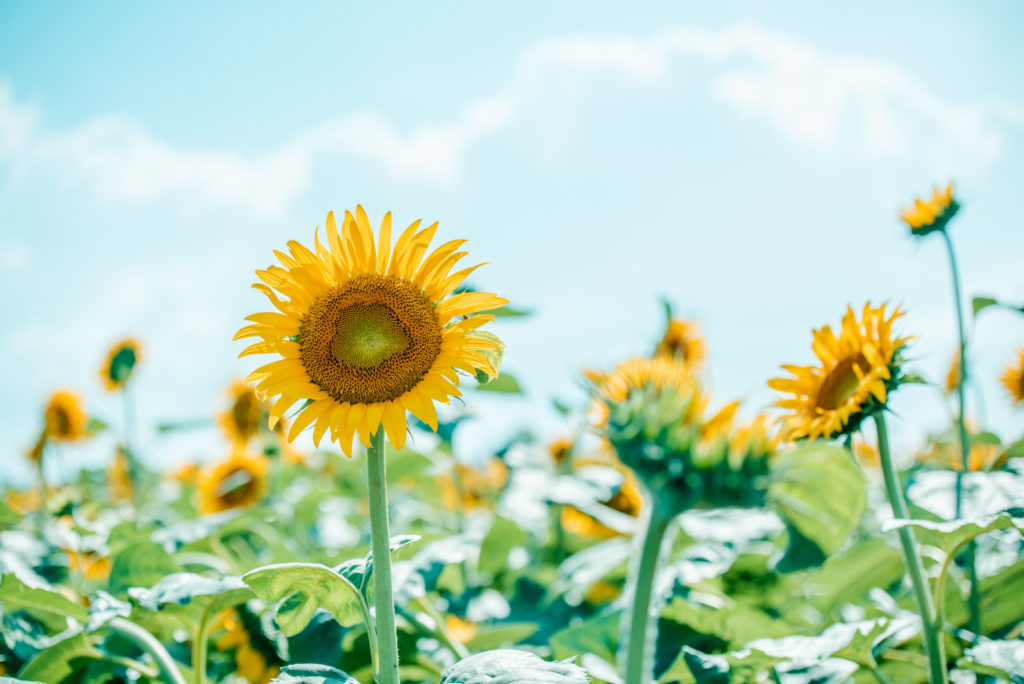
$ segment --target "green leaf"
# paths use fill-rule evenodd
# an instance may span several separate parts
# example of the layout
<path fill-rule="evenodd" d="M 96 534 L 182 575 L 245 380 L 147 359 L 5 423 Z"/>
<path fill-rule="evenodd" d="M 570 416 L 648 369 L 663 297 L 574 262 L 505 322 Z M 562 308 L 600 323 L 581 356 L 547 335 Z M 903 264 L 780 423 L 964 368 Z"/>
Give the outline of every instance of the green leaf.
<path fill-rule="evenodd" d="M 509 394 L 524 394 L 522 387 L 516 378 L 510 374 L 504 372 L 499 374 L 498 377 L 492 380 L 486 374 L 481 371 L 477 371 L 476 378 L 479 384 L 477 388 L 480 391 L 484 391 Z"/>
<path fill-rule="evenodd" d="M 496 372 L 500 373 L 502 361 L 505 349 L 505 345 L 497 335 L 488 331 L 476 330 L 466 333 L 466 337 L 476 338 L 490 341 L 498 345 L 498 349 L 479 349 L 474 351 L 488 360 Z M 477 375 L 477 381 L 484 385 L 491 378 L 487 374 L 483 374 L 485 380 L 481 381 L 480 377 L 482 372 L 478 370 Z"/>
<path fill-rule="evenodd" d="M 287 636 L 298 634 L 308 623 L 319 608 L 329 611 L 338 623 L 347 628 L 363 622 L 362 597 L 358 589 L 347 579 L 330 568 L 319 564 L 288 563 L 259 568 L 244 575 L 242 579 L 262 600 L 270 602 L 283 601 L 277 610 L 276 620 L 282 632 Z"/>
<path fill-rule="evenodd" d="M 180 567 L 161 545 L 148 541 L 129 545 L 114 555 L 109 580 L 109 591 L 114 594 L 121 593 L 132 587 L 151 587 L 169 574 L 179 571 Z"/>
<path fill-rule="evenodd" d="M 582 654 L 592 654 L 609 662 L 616 662 L 619 641 L 620 615 L 615 612 L 602 616 L 588 619 L 578 624 L 566 628 L 554 634 L 549 641 L 554 657 L 564 658 Z"/>
<path fill-rule="evenodd" d="M 460 535 L 434 541 L 423 546 L 411 560 L 396 562 L 393 566 L 394 585 L 396 602 L 401 605 L 433 591 L 445 567 L 465 561 L 475 553 L 479 546 L 479 539 Z"/>
<path fill-rule="evenodd" d="M 489 311 L 488 313 L 497 317 L 525 317 L 533 315 L 533 311 L 528 309 L 518 309 L 508 305 Z"/>
<path fill-rule="evenodd" d="M 223 610 L 253 598 L 253 592 L 238 577 L 228 577 L 221 579 L 215 579 L 187 572 L 169 574 L 151 588 L 131 588 L 127 592 L 140 606 L 150 611 L 176 615 L 196 626 L 202 625 L 209 617 Z"/>
<path fill-rule="evenodd" d="M 475 652 L 499 648 L 503 646 L 521 643 L 539 630 L 540 625 L 530 622 L 517 622 L 515 623 L 500 623 L 492 625 L 483 625 L 479 627 L 477 633 L 465 644 L 468 649 Z"/>
<path fill-rule="evenodd" d="M 997 307 L 1024 313 L 1024 307 L 1007 304 L 989 296 L 980 296 L 972 298 L 972 307 L 974 316 L 976 316 L 982 311 L 991 307 Z"/>
<path fill-rule="evenodd" d="M 69 600 L 59 593 L 48 589 L 27 587 L 15 574 L 4 574 L 0 580 L 0 603 L 7 612 L 19 609 L 34 613 L 44 613 L 72 618 L 84 624 L 89 618 L 88 610 L 84 607 Z"/>
<path fill-rule="evenodd" d="M 585 684 L 591 680 L 582 668 L 574 664 L 571 659 L 554 662 L 545 661 L 533 653 L 511 649 L 498 649 L 473 655 L 455 664 L 443 673 L 441 684 Z"/>
<path fill-rule="evenodd" d="M 271 684 L 359 684 L 359 682 L 344 672 L 330 666 L 318 664 L 298 664 L 285 666 L 277 676 L 271 680 Z"/>
<path fill-rule="evenodd" d="M 530 535 L 514 522 L 503 517 L 496 517 L 489 532 L 482 541 L 479 554 L 478 567 L 479 572 L 493 575 L 499 573 L 507 564 L 508 556 L 513 548 L 524 545 L 530 540 Z"/>
<path fill-rule="evenodd" d="M 84 633 L 78 633 L 39 652 L 18 674 L 20 678 L 32 681 L 46 682 L 48 684 L 59 684 L 67 680 L 79 670 L 84 663 L 78 659 L 101 656 L 100 652 L 94 647 Z"/>
<path fill-rule="evenodd" d="M 934 521 L 918 520 L 893 520 L 883 525 L 883 531 L 889 531 L 903 527 L 917 527 L 921 532 L 916 535 L 920 542 L 939 547 L 948 553 L 977 537 L 990 531 L 1012 529 L 1024 532 L 1024 519 L 1016 519 L 1004 513 L 992 517 L 973 520 Z"/>
<path fill-rule="evenodd" d="M 344 562 L 338 566 L 334 570 L 362 592 L 365 588 L 373 571 L 373 562 L 372 551 L 364 559 L 354 559 Z M 400 535 L 389 538 L 389 548 L 392 553 L 421 539 L 420 535 Z"/>
<path fill-rule="evenodd" d="M 109 428 L 107 423 L 99 419 L 91 417 L 88 421 L 85 428 L 85 434 L 89 436 L 93 436 Z"/>
<path fill-rule="evenodd" d="M 966 650 L 963 657 L 958 662 L 958 666 L 991 676 L 998 677 L 1016 684 L 1024 683 L 1024 640 L 1017 639 L 1012 641 L 1002 640 L 984 640 L 976 646 Z"/>
<path fill-rule="evenodd" d="M 4 502 L 0 501 L 0 526 L 11 526 L 16 524 L 22 519 L 22 515 L 13 510 Z"/>
<path fill-rule="evenodd" d="M 812 555 L 807 547 L 801 548 L 804 540 L 818 549 L 822 560 L 837 549 L 857 526 L 866 507 L 865 479 L 848 453 L 840 447 L 826 443 L 814 443 L 791 451 L 781 453 L 773 460 L 768 494 L 769 499 L 790 529 L 796 531 L 803 539 L 791 545 L 793 552 L 801 552 L 805 564 Z M 800 567 L 801 563 L 793 563 L 794 567 Z"/>

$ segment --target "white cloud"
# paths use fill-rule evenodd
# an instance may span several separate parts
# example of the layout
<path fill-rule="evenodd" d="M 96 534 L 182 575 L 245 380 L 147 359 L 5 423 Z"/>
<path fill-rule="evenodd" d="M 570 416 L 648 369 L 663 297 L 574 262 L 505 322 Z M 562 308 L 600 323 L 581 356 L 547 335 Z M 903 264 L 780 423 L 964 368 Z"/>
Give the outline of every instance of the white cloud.
<path fill-rule="evenodd" d="M 175 147 L 155 137 L 137 120 L 116 115 L 94 119 L 62 133 L 43 130 L 36 109 L 15 100 L 10 86 L 0 82 L 0 164 L 10 168 L 12 177 L 41 176 L 90 188 L 103 199 L 147 201 L 167 196 L 197 197 L 213 203 L 244 206 L 258 212 L 280 212 L 309 184 L 317 159 L 343 157 L 375 162 L 398 176 L 420 178 L 443 185 L 458 182 L 467 152 L 478 140 L 514 123 L 521 112 L 539 102 L 556 107 L 548 98 L 531 97 L 554 77 L 580 78 L 587 74 L 625 74 L 643 84 L 671 84 L 673 70 L 693 63 L 711 66 L 710 93 L 736 109 L 764 119 L 794 141 L 826 150 L 842 147 L 874 157 L 896 158 L 926 150 L 940 171 L 957 165 L 986 166 L 1003 154 L 1007 127 L 1024 123 L 1024 104 L 1004 101 L 951 102 L 931 92 L 907 72 L 884 62 L 848 56 L 831 57 L 808 45 L 757 28 L 739 26 L 718 31 L 684 27 L 667 29 L 645 37 L 557 37 L 534 44 L 522 54 L 512 76 L 496 94 L 472 101 L 454 121 L 420 125 L 405 132 L 375 112 L 354 112 L 316 125 L 261 156 L 245 156 L 227 150 Z"/>

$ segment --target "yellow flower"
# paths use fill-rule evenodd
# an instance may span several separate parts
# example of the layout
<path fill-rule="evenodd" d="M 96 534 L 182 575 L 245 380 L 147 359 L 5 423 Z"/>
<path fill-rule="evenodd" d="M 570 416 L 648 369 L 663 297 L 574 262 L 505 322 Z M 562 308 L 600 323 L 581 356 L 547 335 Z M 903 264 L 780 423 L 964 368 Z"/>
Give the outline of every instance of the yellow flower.
<path fill-rule="evenodd" d="M 555 440 L 548 445 L 548 451 L 557 467 L 563 465 L 571 456 L 574 446 L 573 440 L 563 437 Z"/>
<path fill-rule="evenodd" d="M 855 439 L 852 443 L 852 450 L 855 457 L 862 467 L 868 467 L 877 469 L 881 467 L 880 462 L 880 457 L 876 447 L 862 440 Z"/>
<path fill-rule="evenodd" d="M 927 200 L 915 199 L 914 204 L 900 212 L 900 217 L 910 228 L 914 235 L 923 236 L 935 231 L 943 230 L 959 209 L 960 205 L 953 196 L 953 184 L 949 183 L 944 190 L 934 189 L 931 198 Z"/>
<path fill-rule="evenodd" d="M 637 477 L 614 456 L 614 452 L 609 449 L 603 457 L 581 460 L 576 466 L 600 465 L 612 468 L 623 475 L 623 481 L 618 490 L 608 499 L 600 503 L 615 511 L 633 517 L 638 517 L 643 505 L 643 500 Z M 600 539 L 610 539 L 623 534 L 603 524 L 593 517 L 570 505 L 562 506 L 560 517 L 561 527 L 569 533 L 579 536 Z"/>
<path fill-rule="evenodd" d="M 449 637 L 458 642 L 464 644 L 468 642 L 474 638 L 478 632 L 478 628 L 476 623 L 466 620 L 461 619 L 448 613 L 445 617 L 445 626 Z"/>
<path fill-rule="evenodd" d="M 34 488 L 27 491 L 7 490 L 5 497 L 5 501 L 8 506 L 17 513 L 23 515 L 32 511 L 39 510 L 43 502 L 43 498 L 38 490 Z"/>
<path fill-rule="evenodd" d="M 952 394 L 958 390 L 960 382 L 960 350 L 958 349 L 953 356 L 943 389 L 948 394 Z"/>
<path fill-rule="evenodd" d="M 283 266 L 255 272 L 263 282 L 253 286 L 269 298 L 278 311 L 254 314 L 234 338 L 260 337 L 240 355 L 271 353 L 282 357 L 254 371 L 249 377 L 262 397 L 277 397 L 269 410 L 272 423 L 296 402 L 305 401 L 288 434 L 289 442 L 311 424 L 316 445 L 328 430 L 346 454 L 350 454 L 354 434 L 367 446 L 381 425 L 394 448 L 401 448 L 405 443 L 407 410 L 436 431 L 437 417 L 433 402 L 447 403 L 460 394 L 458 370 L 473 374 L 480 370 L 495 378 L 498 370 L 480 351 L 500 349 L 499 343 L 473 332 L 494 318 L 490 315 L 471 315 L 505 306 L 508 301 L 493 294 L 471 292 L 453 293 L 476 266 L 450 273 L 456 262 L 467 253 L 458 251 L 466 240 L 453 240 L 427 254 L 437 223 L 419 231 L 419 220 L 408 227 L 391 247 L 391 213 L 383 218 L 377 243 L 364 210 L 357 205 L 354 216 L 347 211 L 340 232 L 331 212 L 326 221 L 327 246 L 315 236 L 315 252 L 295 241 L 289 242 L 290 254 L 275 252 Z"/>
<path fill-rule="evenodd" d="M 481 467 L 458 463 L 454 464 L 455 473 L 446 473 L 441 477 L 442 499 L 447 509 L 455 511 L 466 511 L 482 508 L 490 500 L 496 497 L 508 481 L 508 468 L 501 459 L 494 457 Z"/>
<path fill-rule="evenodd" d="M 181 465 L 170 474 L 170 477 L 182 484 L 195 482 L 200 471 L 199 467 L 193 462 L 186 462 Z"/>
<path fill-rule="evenodd" d="M 68 390 L 59 390 L 51 395 L 45 409 L 45 434 L 48 439 L 63 442 L 71 442 L 80 440 L 85 438 L 88 419 L 84 411 L 82 401 L 78 394 Z"/>
<path fill-rule="evenodd" d="M 1002 383 L 1007 390 L 1014 404 L 1024 404 L 1024 348 L 1020 348 L 1017 353 L 1018 357 L 1015 362 L 1008 366 L 1000 379 Z"/>
<path fill-rule="evenodd" d="M 902 315 L 898 307 L 887 317 L 884 304 L 874 309 L 869 303 L 864 307 L 861 319 L 848 307 L 838 338 L 827 325 L 813 333 L 812 348 L 820 363 L 814 366 L 782 366 L 795 377 L 771 379 L 768 383 L 769 387 L 792 396 L 777 401 L 775 405 L 790 411 L 781 421 L 780 437 L 786 441 L 804 438 L 830 438 L 857 430 L 862 419 L 885 407 L 888 392 L 898 384 L 902 351 L 910 337 L 895 337 L 892 328 L 894 321 Z"/>
<path fill-rule="evenodd" d="M 107 472 L 108 478 L 108 486 L 112 497 L 116 500 L 130 500 L 133 495 L 133 485 L 130 474 L 128 458 L 123 449 L 118 448 L 113 461 Z"/>
<path fill-rule="evenodd" d="M 706 356 L 706 344 L 695 321 L 670 318 L 663 336 L 656 346 L 655 355 L 666 355 L 677 359 L 693 366 L 698 366 L 703 363 Z"/>
<path fill-rule="evenodd" d="M 585 371 L 585 377 L 593 383 L 593 389 L 597 400 L 594 405 L 594 418 L 595 426 L 600 429 L 607 425 L 609 413 L 609 404 L 620 404 L 626 401 L 634 391 L 651 386 L 658 392 L 675 391 L 682 396 L 694 396 L 699 399 L 690 403 L 691 410 L 700 410 L 699 392 L 689 366 L 681 361 L 669 356 L 657 356 L 653 358 L 635 358 L 622 362 L 609 374 L 593 371 Z"/>
<path fill-rule="evenodd" d="M 262 455 L 252 455 L 237 447 L 226 460 L 208 465 L 199 472 L 198 481 L 199 511 L 204 514 L 213 513 L 235 508 L 248 506 L 259 500 L 265 488 L 269 466 L 268 459 Z"/>
<path fill-rule="evenodd" d="M 87 581 L 105 581 L 109 576 L 111 565 L 110 559 L 95 551 L 76 551 L 65 549 L 68 556 L 68 567 L 70 572 L 79 573 Z"/>
<path fill-rule="evenodd" d="M 729 440 L 729 449 L 731 462 L 735 465 L 739 465 L 742 461 L 751 458 L 757 459 L 770 457 L 778 448 L 778 437 L 771 434 L 772 418 L 766 415 L 761 415 L 735 430 Z"/>
<path fill-rule="evenodd" d="M 621 596 L 621 588 L 614 584 L 603 580 L 595 583 L 588 589 L 584 597 L 589 603 L 597 605 L 608 603 Z"/>
<path fill-rule="evenodd" d="M 266 657 L 258 650 L 253 647 L 250 635 L 238 615 L 236 611 L 227 611 L 220 617 L 226 633 L 220 637 L 215 644 L 218 651 L 226 651 L 234 649 L 234 656 L 236 667 L 236 674 L 250 684 L 266 684 L 279 674 L 279 666 L 268 666 Z"/>
<path fill-rule="evenodd" d="M 228 389 L 230 401 L 230 407 L 218 416 L 218 421 L 228 439 L 234 442 L 245 444 L 258 434 L 260 427 L 269 415 L 253 387 L 242 381 L 234 381 Z"/>
<path fill-rule="evenodd" d="M 959 442 L 937 442 L 932 444 L 930 449 L 923 453 L 919 453 L 917 457 L 920 462 L 933 464 L 958 471 L 963 471 L 962 457 Z M 997 469 L 1002 466 L 1001 457 L 1004 451 L 996 444 L 976 442 L 971 445 L 968 455 L 967 467 L 970 472 L 988 471 Z"/>
<path fill-rule="evenodd" d="M 136 365 L 142 359 L 141 344 L 133 338 L 126 338 L 111 347 L 106 359 L 99 372 L 101 381 L 108 392 L 113 392 L 124 387 L 128 381 Z"/>

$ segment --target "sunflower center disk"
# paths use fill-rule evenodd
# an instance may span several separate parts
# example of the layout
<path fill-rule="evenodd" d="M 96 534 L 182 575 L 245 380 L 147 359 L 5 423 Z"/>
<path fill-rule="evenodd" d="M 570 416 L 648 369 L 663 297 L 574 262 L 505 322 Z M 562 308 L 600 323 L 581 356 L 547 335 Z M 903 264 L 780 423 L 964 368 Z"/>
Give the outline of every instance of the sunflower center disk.
<path fill-rule="evenodd" d="M 830 411 L 836 409 L 843 404 L 856 393 L 860 385 L 860 379 L 854 369 L 855 365 L 862 375 L 866 374 L 870 367 L 863 355 L 858 354 L 858 356 L 840 361 L 824 380 L 819 391 L 817 402 L 819 408 Z"/>
<path fill-rule="evenodd" d="M 298 339 L 303 365 L 311 381 L 340 403 L 368 404 L 395 400 L 416 386 L 430 369 L 440 352 L 443 331 L 431 300 L 416 286 L 399 278 L 377 274 L 363 274 L 331 289 L 312 304 L 299 331 Z"/>

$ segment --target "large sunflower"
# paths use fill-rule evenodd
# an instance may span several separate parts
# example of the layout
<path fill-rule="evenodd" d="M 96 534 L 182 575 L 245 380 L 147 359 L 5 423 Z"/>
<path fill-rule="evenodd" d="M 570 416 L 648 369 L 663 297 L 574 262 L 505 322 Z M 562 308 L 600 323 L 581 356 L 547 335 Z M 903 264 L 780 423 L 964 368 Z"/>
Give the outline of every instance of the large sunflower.
<path fill-rule="evenodd" d="M 128 381 L 136 365 L 142 359 L 141 344 L 133 338 L 126 338 L 111 347 L 105 360 L 99 371 L 100 379 L 107 391 L 113 392 L 124 387 Z"/>
<path fill-rule="evenodd" d="M 477 265 L 451 274 L 452 267 L 467 253 L 458 251 L 466 240 L 452 240 L 428 254 L 428 248 L 438 224 L 419 230 L 420 220 L 410 225 L 391 246 L 391 213 L 385 215 L 376 244 L 366 213 L 357 205 L 354 216 L 347 211 L 340 231 L 331 212 L 326 219 L 327 246 L 316 235 L 314 252 L 295 241 L 289 242 L 290 254 L 275 251 L 283 266 L 255 272 L 263 282 L 252 286 L 267 295 L 278 311 L 247 316 L 252 323 L 240 329 L 234 338 L 260 337 L 240 355 L 271 353 L 283 357 L 254 371 L 249 377 L 263 397 L 277 397 L 269 411 L 272 426 L 293 404 L 305 401 L 287 436 L 290 441 L 311 424 L 317 445 L 328 429 L 346 454 L 350 454 L 354 434 L 366 445 L 381 425 L 396 449 L 405 444 L 407 410 L 436 431 L 437 417 L 433 402 L 449 403 L 451 396 L 460 396 L 458 370 L 473 374 L 479 370 L 496 377 L 497 370 L 481 351 L 499 349 L 498 341 L 473 332 L 494 318 L 490 315 L 472 315 L 504 306 L 508 301 L 490 293 L 464 292 L 452 294 Z"/>
<path fill-rule="evenodd" d="M 902 315 L 898 307 L 887 316 L 884 304 L 874 309 L 868 302 L 864 307 L 860 321 L 849 306 L 843 318 L 839 337 L 827 325 L 813 332 L 812 348 L 819 361 L 818 365 L 808 366 L 783 365 L 794 377 L 769 379 L 768 386 L 791 396 L 777 401 L 776 406 L 791 410 L 781 421 L 780 438 L 787 441 L 805 438 L 831 438 L 856 430 L 864 418 L 885 407 L 888 394 L 899 382 L 903 350 L 910 337 L 896 337 L 893 331 L 893 322 Z"/>
<path fill-rule="evenodd" d="M 1024 347 L 1017 351 L 1017 360 L 1009 365 L 1000 379 L 1015 404 L 1024 404 Z"/>
<path fill-rule="evenodd" d="M 198 475 L 198 483 L 199 511 L 204 514 L 213 513 L 251 505 L 260 499 L 265 488 L 269 469 L 269 461 L 265 456 L 251 454 L 237 447 L 226 460 L 210 464 L 202 469 Z"/>
<path fill-rule="evenodd" d="M 56 441 L 69 442 L 77 441 L 86 437 L 87 433 L 88 418 L 84 410 L 81 398 L 77 393 L 67 390 L 60 390 L 53 393 L 47 403 L 44 414 L 45 426 L 44 430 L 46 438 Z"/>

